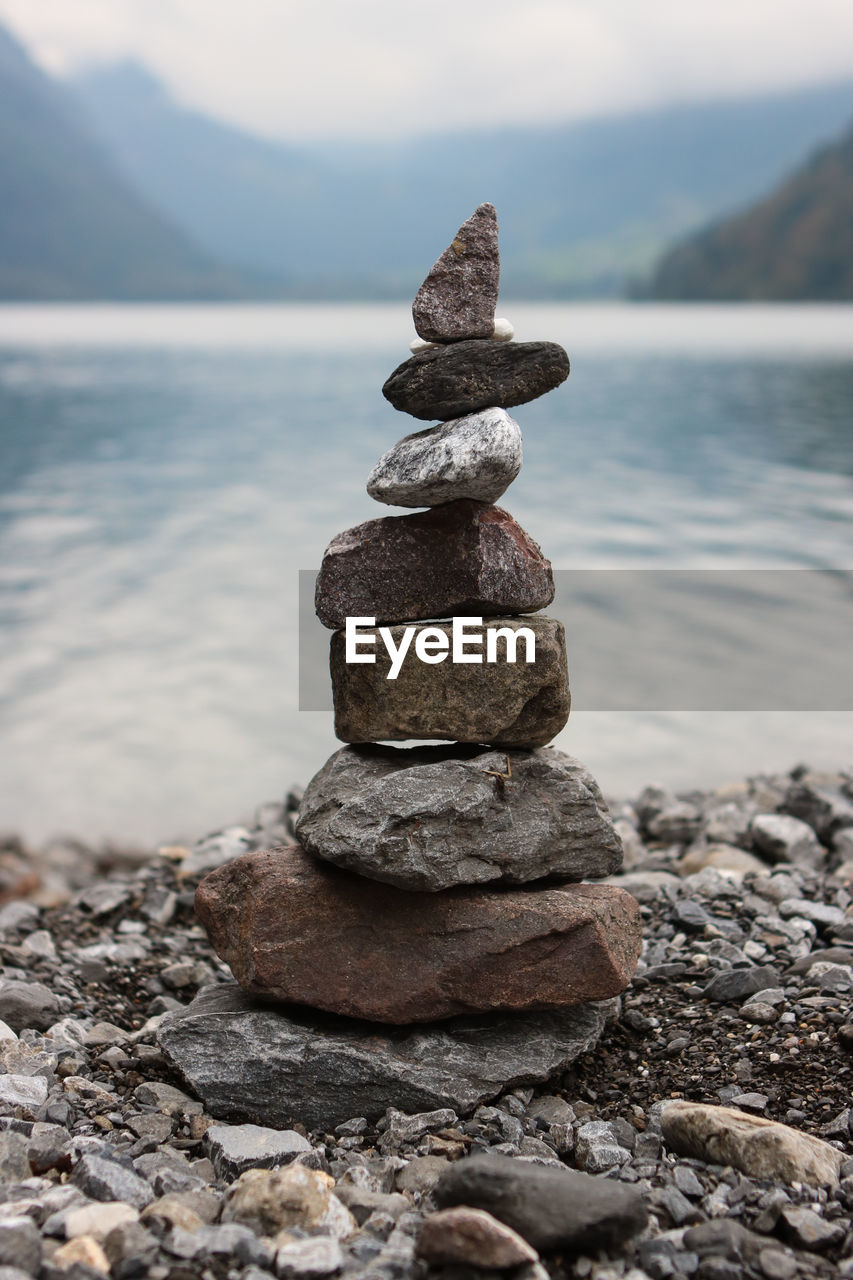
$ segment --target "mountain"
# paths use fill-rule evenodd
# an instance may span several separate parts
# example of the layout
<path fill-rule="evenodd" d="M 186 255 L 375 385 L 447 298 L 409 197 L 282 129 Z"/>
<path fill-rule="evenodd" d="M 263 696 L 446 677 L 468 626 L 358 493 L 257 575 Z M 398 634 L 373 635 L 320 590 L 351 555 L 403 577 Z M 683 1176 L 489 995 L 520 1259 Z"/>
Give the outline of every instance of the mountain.
<path fill-rule="evenodd" d="M 231 296 L 247 287 L 233 268 L 222 268 L 136 194 L 91 131 L 74 96 L 35 67 L 21 45 L 0 26 L 0 294 L 0 299 L 25 300 L 200 298 Z"/>
<path fill-rule="evenodd" d="M 825 146 L 771 194 L 746 211 L 722 221 L 672 249 L 662 259 L 653 277 L 650 294 L 661 299 L 853 301 L 853 128 L 833 145 Z"/>
<path fill-rule="evenodd" d="M 501 219 L 502 278 L 505 296 L 555 297 L 622 291 L 628 276 L 646 274 L 659 254 L 674 238 L 761 194 L 813 146 L 853 116 L 853 81 L 739 101 L 687 106 L 548 127 L 499 128 L 418 137 L 395 143 L 331 143 L 297 147 L 257 137 L 178 104 L 142 66 L 125 63 L 85 74 L 74 85 L 94 125 L 129 179 L 155 206 L 221 259 L 288 278 L 293 292 L 307 296 L 408 296 L 418 286 L 424 267 L 444 248 L 444 228 L 460 224 L 484 198 L 495 202 Z"/>

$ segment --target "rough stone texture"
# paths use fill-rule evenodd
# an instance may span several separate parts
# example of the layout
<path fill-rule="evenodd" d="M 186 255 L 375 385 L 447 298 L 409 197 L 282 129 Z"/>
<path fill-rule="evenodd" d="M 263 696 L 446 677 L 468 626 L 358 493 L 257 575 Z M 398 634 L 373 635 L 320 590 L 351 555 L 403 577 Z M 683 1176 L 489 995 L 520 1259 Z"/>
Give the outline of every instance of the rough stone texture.
<path fill-rule="evenodd" d="M 724 1258 L 733 1263 L 754 1264 L 767 1244 L 767 1238 L 748 1229 L 742 1223 L 730 1218 L 710 1220 L 688 1228 L 684 1233 L 683 1246 L 701 1259 L 710 1257 L 716 1260 Z M 762 1268 L 766 1278 L 770 1280 L 770 1274 Z M 742 1273 L 742 1267 L 737 1269 L 739 1277 Z"/>
<path fill-rule="evenodd" d="M 412 1114 L 405 1113 L 392 1106 L 383 1118 L 380 1142 L 380 1149 L 394 1150 L 405 1143 L 414 1143 L 431 1129 L 439 1129 L 454 1126 L 459 1118 L 451 1108 L 445 1108 Z"/>
<path fill-rule="evenodd" d="M 811 1209 L 804 1206 L 787 1206 L 780 1211 L 784 1234 L 798 1247 L 818 1251 L 841 1243 L 845 1235 L 845 1227 L 839 1223 L 827 1222 Z"/>
<path fill-rule="evenodd" d="M 397 1172 L 395 1179 L 395 1185 L 400 1192 L 422 1193 L 431 1191 L 438 1179 L 449 1167 L 449 1161 L 445 1156 L 429 1155 L 425 1156 L 416 1156 Z"/>
<path fill-rule="evenodd" d="M 476 340 L 435 347 L 412 356 L 393 371 L 382 388 L 384 397 L 396 408 L 422 420 L 446 420 L 470 414 L 492 406 L 510 408 L 533 400 L 559 386 L 569 375 L 569 360 L 564 348 L 553 342 L 504 343 L 487 340 Z"/>
<path fill-rule="evenodd" d="M 25 1180 L 31 1176 L 31 1168 L 28 1155 L 29 1143 L 27 1138 L 21 1133 L 10 1130 L 0 1133 L 0 1187 Z"/>
<path fill-rule="evenodd" d="M 705 998 L 716 1003 L 738 1002 L 763 990 L 778 986 L 779 978 L 778 970 L 774 966 L 765 965 L 720 971 L 702 991 Z"/>
<path fill-rule="evenodd" d="M 435 891 L 458 885 L 497 881 L 517 885 L 550 875 L 565 880 L 595 879 L 615 872 L 621 864 L 621 845 L 595 780 L 580 762 L 552 748 L 508 753 L 456 746 L 400 748 L 371 745 L 344 748 L 334 754 L 307 786 L 299 811 L 295 832 L 307 851 L 363 876 L 410 890 Z"/>
<path fill-rule="evenodd" d="M 315 608 L 321 623 L 332 630 L 345 627 L 347 617 L 374 617 L 378 623 L 408 622 L 428 618 L 526 613 L 546 607 L 554 598 L 552 568 L 537 545 L 506 511 L 485 503 L 462 500 L 412 515 L 384 517 L 364 523 L 336 536 L 325 551 L 316 586 Z"/>
<path fill-rule="evenodd" d="M 602 1179 L 566 1168 L 538 1166 L 493 1154 L 458 1161 L 442 1176 L 433 1191 L 433 1199 L 442 1208 L 461 1203 L 485 1210 L 515 1230 L 540 1252 L 587 1252 L 614 1244 L 639 1232 L 645 1224 L 647 1215 L 642 1195 L 634 1188 L 610 1179 Z"/>
<path fill-rule="evenodd" d="M 488 336 L 493 340 L 503 342 L 511 341 L 514 336 L 514 325 L 506 318 L 496 316 L 492 333 Z M 439 345 L 417 337 L 409 343 L 410 352 L 416 353 Z"/>
<path fill-rule="evenodd" d="M 548 616 L 487 618 L 482 626 L 482 649 L 467 651 L 486 653 L 486 630 L 528 627 L 535 636 L 535 661 L 527 663 L 524 636 L 518 642 L 515 663 L 505 661 L 504 640 L 499 637 L 497 663 L 459 664 L 447 659 L 436 665 L 424 664 L 415 654 L 416 634 L 396 679 L 386 679 L 392 662 L 383 644 L 376 647 L 376 664 L 346 663 L 344 632 L 338 632 L 332 637 L 330 660 L 335 716 L 335 732 L 342 741 L 351 743 L 437 739 L 527 749 L 545 746 L 566 724 L 571 706 L 563 625 Z M 439 622 L 428 625 L 452 639 L 452 624 Z M 390 627 L 393 645 L 401 645 L 404 627 Z"/>
<path fill-rule="evenodd" d="M 154 1194 L 147 1180 L 140 1176 L 126 1159 L 107 1154 L 91 1152 L 83 1155 L 74 1168 L 73 1181 L 90 1199 L 113 1202 L 122 1201 L 138 1209 L 142 1209 L 154 1199 Z"/>
<path fill-rule="evenodd" d="M 461 499 L 493 503 L 501 496 L 519 473 L 522 463 L 522 438 L 519 426 L 502 408 L 487 408 L 481 412 L 452 420 L 403 438 L 380 458 L 368 477 L 367 493 L 379 502 L 404 507 L 431 507 Z"/>
<path fill-rule="evenodd" d="M 0 1076 L 0 1106 L 7 1108 L 21 1108 L 27 1111 L 34 1111 L 43 1106 L 47 1098 L 48 1090 L 47 1080 L 41 1074 L 33 1076 L 15 1073 Z"/>
<path fill-rule="evenodd" d="M 575 1162 L 585 1171 L 594 1174 L 603 1172 L 617 1165 L 621 1165 L 630 1159 L 630 1151 L 621 1145 L 612 1125 L 603 1121 L 592 1121 L 582 1125 L 575 1135 Z"/>
<path fill-rule="evenodd" d="M 355 1219 L 333 1193 L 334 1179 L 324 1172 L 292 1164 L 283 1169 L 268 1170 L 254 1169 L 247 1171 L 229 1188 L 222 1212 L 222 1221 L 243 1223 L 262 1235 L 274 1235 L 280 1231 L 292 1228 L 343 1238 L 356 1230 Z"/>
<path fill-rule="evenodd" d="M 31 1275 L 36 1275 L 41 1265 L 41 1248 L 39 1232 L 33 1220 L 24 1214 L 20 1216 L 10 1216 L 0 1222 L 0 1266 L 19 1269 Z"/>
<path fill-rule="evenodd" d="M 772 813 L 757 815 L 751 822 L 750 833 L 755 845 L 767 859 L 774 863 L 786 862 L 819 869 L 825 861 L 826 853 L 811 827 L 806 823 L 787 814 Z"/>
<path fill-rule="evenodd" d="M 497 214 L 492 203 L 483 203 L 459 229 L 451 243 L 435 263 L 417 292 L 412 309 L 415 330 L 426 342 L 449 343 L 471 338 L 489 338 L 493 335 L 500 273 Z"/>
<path fill-rule="evenodd" d="M 213 945 L 247 993 L 273 1002 L 302 1004 L 351 1017 L 401 1024 L 479 1012 L 562 1008 L 619 994 L 633 974 L 640 951 L 639 909 L 631 896 L 610 886 L 571 885 L 497 893 L 460 888 L 440 894 L 411 893 L 346 873 L 291 847 L 248 854 L 207 875 L 196 892 L 196 911 Z"/>
<path fill-rule="evenodd" d="M 417 1256 L 430 1264 L 439 1266 L 457 1264 L 502 1270 L 538 1261 L 538 1253 L 519 1234 L 484 1210 L 465 1206 L 459 1206 L 439 1211 L 425 1219 L 418 1234 L 415 1251 Z"/>
<path fill-rule="evenodd" d="M 52 1255 L 52 1266 L 62 1273 L 78 1266 L 82 1268 L 84 1276 L 99 1273 L 106 1276 L 110 1271 L 110 1263 L 100 1243 L 93 1236 L 80 1236 L 60 1246 Z"/>
<path fill-rule="evenodd" d="M 345 1264 L 345 1258 L 338 1239 L 333 1236 L 321 1236 L 316 1238 L 296 1239 L 282 1245 L 277 1251 L 275 1261 L 275 1274 L 282 1280 L 315 1280 L 341 1271 Z"/>
<path fill-rule="evenodd" d="M 345 1206 L 349 1209 L 359 1226 L 363 1225 L 373 1213 L 381 1213 L 395 1220 L 411 1209 L 411 1202 L 404 1196 L 398 1193 L 389 1194 L 375 1191 L 368 1187 L 351 1183 L 343 1183 L 336 1186 L 335 1193 Z"/>
<path fill-rule="evenodd" d="M 205 1144 L 214 1168 L 218 1177 L 237 1176 L 249 1168 L 270 1167 L 288 1164 L 301 1154 L 311 1151 L 311 1146 L 305 1137 L 291 1130 L 281 1131 L 249 1124 L 237 1126 L 213 1125 L 205 1133 Z"/>
<path fill-rule="evenodd" d="M 121 1201 L 88 1203 L 69 1211 L 64 1219 L 65 1235 L 69 1240 L 81 1236 L 89 1236 L 101 1241 L 118 1225 L 139 1220 L 139 1212 L 132 1206 Z"/>
<path fill-rule="evenodd" d="M 26 1028 L 32 1028 L 44 1031 L 61 1016 L 58 998 L 41 982 L 27 982 L 9 978 L 0 978 L 0 1017 L 14 1032 L 19 1032 Z"/>
<path fill-rule="evenodd" d="M 780 1123 L 728 1107 L 672 1100 L 663 1109 L 661 1117 L 662 1130 L 665 1141 L 678 1154 L 736 1168 L 750 1177 L 786 1183 L 803 1182 L 813 1186 L 837 1186 L 845 1155 L 820 1139 Z"/>
<path fill-rule="evenodd" d="M 158 1030 L 159 1045 L 214 1116 L 282 1127 L 298 1121 L 310 1128 L 335 1126 L 356 1115 L 375 1120 L 392 1105 L 413 1113 L 449 1106 L 462 1116 L 509 1087 L 546 1081 L 595 1044 L 604 1028 L 605 1014 L 601 1007 L 588 1005 L 558 1012 L 456 1019 L 439 1025 L 401 1028 L 361 1024 L 305 1010 L 283 1012 L 258 1005 L 233 983 L 206 989 L 188 1007 L 166 1015 Z"/>

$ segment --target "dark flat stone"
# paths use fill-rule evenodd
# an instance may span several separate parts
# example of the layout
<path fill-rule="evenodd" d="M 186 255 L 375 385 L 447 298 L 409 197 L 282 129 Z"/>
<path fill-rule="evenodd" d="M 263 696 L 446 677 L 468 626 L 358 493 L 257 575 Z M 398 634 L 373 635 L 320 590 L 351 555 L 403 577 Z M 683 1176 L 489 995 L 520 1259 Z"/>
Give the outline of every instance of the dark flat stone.
<path fill-rule="evenodd" d="M 383 394 L 394 407 L 422 420 L 448 420 L 491 407 L 508 408 L 531 401 L 559 386 L 569 375 L 569 360 L 564 348 L 553 342 L 503 343 L 486 340 L 471 340 L 434 348 L 415 355 L 395 369 L 383 386 Z"/>
<path fill-rule="evenodd" d="M 595 1044 L 603 1029 L 606 1014 L 600 1006 L 588 1005 L 558 1012 L 455 1019 L 439 1025 L 395 1028 L 325 1015 L 302 1009 L 273 1010 L 252 1000 L 234 983 L 204 989 L 187 1008 L 165 1016 L 157 1033 L 160 1046 L 211 1115 L 227 1120 L 245 1121 L 282 1128 L 294 1123 L 327 1130 L 355 1115 L 375 1120 L 391 1105 L 410 1114 L 450 1107 L 462 1116 L 509 1087 L 543 1083 Z"/>
<path fill-rule="evenodd" d="M 540 1252 L 589 1252 L 616 1244 L 643 1229 L 648 1217 L 641 1192 L 615 1180 L 595 1177 L 579 1171 L 526 1164 L 516 1159 L 490 1154 L 457 1161 L 442 1175 L 431 1194 L 441 1209 L 458 1203 L 485 1210 L 515 1230 Z"/>

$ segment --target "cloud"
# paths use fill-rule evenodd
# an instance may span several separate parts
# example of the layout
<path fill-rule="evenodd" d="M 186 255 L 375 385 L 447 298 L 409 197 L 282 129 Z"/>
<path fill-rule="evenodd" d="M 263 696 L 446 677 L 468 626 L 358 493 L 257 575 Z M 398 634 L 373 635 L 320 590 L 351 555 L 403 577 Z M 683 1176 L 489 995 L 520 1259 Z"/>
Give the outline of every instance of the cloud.
<path fill-rule="evenodd" d="M 83 62 L 133 56 L 148 64 L 183 100 L 260 131 L 290 138 L 397 135 L 497 123 L 507 124 L 594 115 L 674 101 L 739 95 L 853 74 L 853 9 L 848 0 L 553 0 L 435 0 L 419 5 L 390 0 L 231 0 L 45 0 L 0 0 L 0 13 L 51 69 L 70 69 Z"/>

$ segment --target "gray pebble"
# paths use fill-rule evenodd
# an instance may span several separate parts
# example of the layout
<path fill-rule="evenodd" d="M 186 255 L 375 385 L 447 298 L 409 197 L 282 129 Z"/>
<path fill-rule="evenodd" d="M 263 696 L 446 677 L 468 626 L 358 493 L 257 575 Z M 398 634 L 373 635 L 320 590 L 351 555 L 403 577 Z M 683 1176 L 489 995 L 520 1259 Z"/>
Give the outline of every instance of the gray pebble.
<path fill-rule="evenodd" d="M 768 966 L 753 966 L 742 969 L 733 969 L 721 972 L 708 983 L 703 992 L 705 998 L 716 1003 L 729 1003 L 741 1000 L 761 990 L 778 985 L 779 975 L 775 968 Z"/>
<path fill-rule="evenodd" d="M 575 1155 L 578 1166 L 590 1173 L 599 1173 L 616 1166 L 620 1166 L 630 1159 L 630 1152 L 620 1144 L 612 1125 L 604 1121 L 592 1121 L 579 1127 L 575 1136 Z"/>
<path fill-rule="evenodd" d="M 673 1171 L 673 1179 L 678 1190 L 686 1196 L 693 1198 L 701 1198 L 705 1193 L 705 1189 L 694 1170 L 687 1164 L 677 1164 Z"/>
<path fill-rule="evenodd" d="M 140 1209 L 144 1207 L 154 1199 L 154 1192 L 146 1180 L 137 1173 L 133 1167 L 114 1156 L 88 1153 L 79 1160 L 72 1174 L 75 1185 L 89 1197 L 96 1200 L 120 1200 Z"/>
<path fill-rule="evenodd" d="M 59 1017 L 60 1005 L 56 995 L 40 982 L 26 982 L 10 978 L 0 978 L 0 1019 L 15 1031 L 19 1032 L 26 1028 L 45 1030 Z"/>
<path fill-rule="evenodd" d="M 30 1275 L 35 1275 L 41 1263 L 41 1243 L 38 1229 L 30 1217 L 23 1216 L 0 1219 L 0 1267 L 8 1267 L 17 1268 Z"/>
<path fill-rule="evenodd" d="M 319 1237 L 314 1239 L 294 1241 L 281 1246 L 276 1253 L 275 1268 L 279 1280 L 319 1280 L 323 1277 L 335 1274 L 344 1268 L 344 1257 L 339 1241 L 333 1237 Z"/>
<path fill-rule="evenodd" d="M 0 1076 L 0 1111 L 6 1111 L 16 1108 L 22 1108 L 31 1112 L 43 1106 L 47 1099 L 48 1091 L 48 1082 L 42 1075 L 26 1075 L 12 1073 Z"/>
<path fill-rule="evenodd" d="M 206 1146 L 217 1177 L 236 1177 L 246 1169 L 255 1167 L 270 1168 L 289 1163 L 299 1155 L 311 1151 L 311 1145 L 305 1137 L 291 1130 L 277 1130 L 248 1124 L 244 1125 L 215 1125 L 208 1129 L 205 1135 Z"/>

